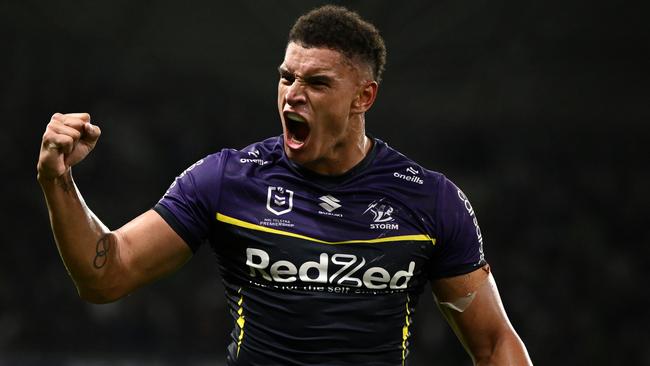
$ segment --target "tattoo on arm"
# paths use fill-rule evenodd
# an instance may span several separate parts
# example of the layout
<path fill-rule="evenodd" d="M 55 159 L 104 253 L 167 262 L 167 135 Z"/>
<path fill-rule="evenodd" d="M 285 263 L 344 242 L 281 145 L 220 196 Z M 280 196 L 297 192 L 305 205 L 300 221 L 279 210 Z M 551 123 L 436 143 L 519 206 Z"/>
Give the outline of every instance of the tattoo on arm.
<path fill-rule="evenodd" d="M 115 236 L 111 233 L 107 233 L 98 240 L 96 244 L 96 255 L 93 261 L 93 265 L 95 269 L 100 269 L 104 267 L 108 261 L 110 251 L 114 248 L 115 244 Z"/>
<path fill-rule="evenodd" d="M 58 186 L 66 193 L 74 192 L 75 188 L 74 182 L 72 178 L 69 176 L 64 175 L 59 181 L 58 179 Z"/>

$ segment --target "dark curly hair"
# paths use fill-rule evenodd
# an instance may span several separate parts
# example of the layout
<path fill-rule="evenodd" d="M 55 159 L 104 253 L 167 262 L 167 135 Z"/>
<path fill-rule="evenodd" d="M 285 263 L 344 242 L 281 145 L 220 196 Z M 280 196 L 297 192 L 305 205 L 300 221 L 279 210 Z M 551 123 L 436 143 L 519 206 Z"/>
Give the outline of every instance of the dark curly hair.
<path fill-rule="evenodd" d="M 372 68 L 374 80 L 380 83 L 386 60 L 386 50 L 384 41 L 376 27 L 363 19 L 355 12 L 351 11 L 344 7 L 330 5 L 326 5 L 315 9 L 303 15 L 296 21 L 289 34 L 289 43 L 293 42 L 306 47 L 323 47 L 338 51 L 353 60 L 359 60 L 367 64 Z"/>

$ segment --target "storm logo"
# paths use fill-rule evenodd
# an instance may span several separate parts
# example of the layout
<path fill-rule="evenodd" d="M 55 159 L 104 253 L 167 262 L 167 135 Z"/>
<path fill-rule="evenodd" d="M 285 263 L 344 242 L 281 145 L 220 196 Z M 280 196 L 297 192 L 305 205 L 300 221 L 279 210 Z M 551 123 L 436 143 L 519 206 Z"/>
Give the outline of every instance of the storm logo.
<path fill-rule="evenodd" d="M 393 222 L 396 220 L 392 217 L 394 211 L 393 207 L 387 204 L 382 202 L 383 198 L 378 201 L 373 201 L 363 213 L 364 214 L 370 212 L 373 216 L 373 223 L 369 224 L 371 229 L 388 229 L 395 230 L 399 229 L 399 224 Z"/>

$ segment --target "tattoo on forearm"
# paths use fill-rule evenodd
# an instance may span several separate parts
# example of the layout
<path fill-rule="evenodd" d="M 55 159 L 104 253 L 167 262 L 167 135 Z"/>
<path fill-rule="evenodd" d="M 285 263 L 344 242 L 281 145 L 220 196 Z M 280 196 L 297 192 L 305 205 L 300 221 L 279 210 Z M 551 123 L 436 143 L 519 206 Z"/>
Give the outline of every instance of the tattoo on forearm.
<path fill-rule="evenodd" d="M 72 178 L 68 176 L 64 176 L 59 180 L 58 181 L 58 186 L 66 193 L 74 192 L 75 188 L 74 182 Z"/>
<path fill-rule="evenodd" d="M 108 261 L 108 256 L 110 252 L 114 247 L 115 243 L 115 239 L 113 233 L 109 233 L 104 235 L 97 241 L 96 246 L 96 255 L 93 261 L 93 265 L 96 269 L 100 269 L 104 267 Z"/>

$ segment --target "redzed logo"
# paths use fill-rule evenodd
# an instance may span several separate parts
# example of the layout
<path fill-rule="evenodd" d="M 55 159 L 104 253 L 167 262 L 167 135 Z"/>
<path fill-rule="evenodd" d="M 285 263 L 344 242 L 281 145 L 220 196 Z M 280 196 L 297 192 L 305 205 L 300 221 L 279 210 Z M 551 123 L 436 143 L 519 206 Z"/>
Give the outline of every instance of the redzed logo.
<path fill-rule="evenodd" d="M 290 283 L 300 280 L 305 283 L 331 284 L 354 287 L 364 287 L 370 289 L 389 289 L 393 290 L 406 289 L 415 269 L 415 262 L 411 260 L 407 270 L 399 270 L 391 275 L 385 268 L 375 266 L 365 269 L 366 259 L 352 254 L 337 253 L 330 256 L 326 253 L 321 253 L 316 261 L 307 261 L 297 265 L 288 260 L 280 260 L 272 262 L 268 253 L 262 249 L 246 248 L 246 264 L 250 270 L 249 275 L 254 278 L 260 276 L 269 282 Z"/>

